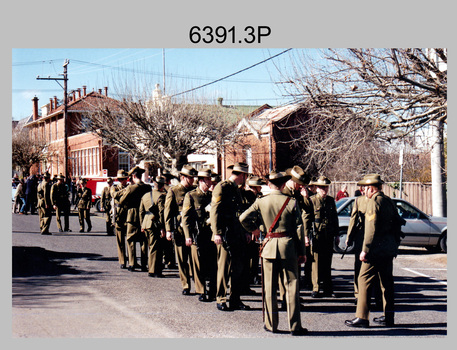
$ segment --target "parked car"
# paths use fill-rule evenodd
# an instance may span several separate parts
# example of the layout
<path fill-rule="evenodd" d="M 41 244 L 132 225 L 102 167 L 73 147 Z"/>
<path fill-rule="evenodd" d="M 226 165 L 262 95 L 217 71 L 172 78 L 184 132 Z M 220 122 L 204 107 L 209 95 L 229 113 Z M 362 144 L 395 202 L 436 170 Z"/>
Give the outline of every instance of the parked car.
<path fill-rule="evenodd" d="M 447 252 L 447 218 L 432 216 L 426 214 L 405 200 L 397 198 L 392 198 L 401 217 L 406 220 L 406 225 L 402 226 L 402 231 L 406 236 L 401 242 L 401 246 L 406 246 L 423 247 L 430 251 L 442 251 Z M 346 253 L 351 253 L 353 246 L 346 247 L 345 243 L 352 209 L 356 197 L 345 197 L 336 202 L 340 229 L 340 234 L 335 238 L 334 247 L 335 252 L 342 253 L 346 250 Z"/>

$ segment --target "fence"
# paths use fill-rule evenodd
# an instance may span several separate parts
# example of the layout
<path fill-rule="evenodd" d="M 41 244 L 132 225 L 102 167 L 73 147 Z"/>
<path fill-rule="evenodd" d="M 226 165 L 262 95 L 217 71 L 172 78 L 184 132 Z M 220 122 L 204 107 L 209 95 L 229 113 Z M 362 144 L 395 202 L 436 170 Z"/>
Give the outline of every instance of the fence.
<path fill-rule="evenodd" d="M 427 214 L 433 214 L 432 205 L 432 194 L 431 183 L 404 182 L 402 185 L 403 192 L 402 199 L 406 200 Z M 341 188 L 343 184 L 347 184 L 347 191 L 350 196 L 354 196 L 355 191 L 358 189 L 357 182 L 332 182 L 329 191 L 329 195 L 335 197 L 337 193 Z M 389 182 L 383 185 L 383 192 L 390 197 L 395 198 L 393 197 L 399 198 L 400 196 L 399 191 L 389 186 Z"/>

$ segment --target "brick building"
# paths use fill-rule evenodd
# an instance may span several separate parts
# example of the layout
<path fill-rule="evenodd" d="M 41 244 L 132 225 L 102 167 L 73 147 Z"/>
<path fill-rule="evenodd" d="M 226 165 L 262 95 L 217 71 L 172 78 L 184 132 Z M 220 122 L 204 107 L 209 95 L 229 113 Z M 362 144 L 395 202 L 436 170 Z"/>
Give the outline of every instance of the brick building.
<path fill-rule="evenodd" d="M 103 140 L 94 133 L 84 130 L 85 125 L 88 121 L 87 115 L 95 110 L 101 101 L 113 109 L 117 108 L 117 100 L 108 97 L 108 88 L 101 89 L 87 93 L 85 85 L 81 88 L 71 92 L 68 96 L 67 109 L 68 175 L 74 177 L 105 177 L 110 176 L 115 177 L 118 169 L 129 170 L 132 164 L 127 153 L 121 151 L 116 147 L 104 144 Z M 65 149 L 64 106 L 60 103 L 55 95 L 47 104 L 41 107 L 41 114 L 39 113 L 38 98 L 33 98 L 33 116 L 22 126 L 30 130 L 32 137 L 45 139 L 47 146 L 43 151 L 48 154 L 45 161 L 32 167 L 30 171 L 33 174 L 40 174 L 48 171 L 53 175 L 65 173 L 64 166 Z"/>

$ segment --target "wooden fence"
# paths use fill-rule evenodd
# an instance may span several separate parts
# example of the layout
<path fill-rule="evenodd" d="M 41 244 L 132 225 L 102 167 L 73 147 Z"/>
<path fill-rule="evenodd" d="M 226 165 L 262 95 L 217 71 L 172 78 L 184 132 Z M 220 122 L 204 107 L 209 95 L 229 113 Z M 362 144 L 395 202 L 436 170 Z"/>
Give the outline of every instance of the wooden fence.
<path fill-rule="evenodd" d="M 432 194 L 431 183 L 406 182 L 402 184 L 403 190 L 402 199 L 406 200 L 427 214 L 433 214 L 432 205 Z M 358 189 L 357 182 L 332 182 L 329 191 L 329 195 L 335 197 L 337 193 L 341 188 L 343 184 L 347 184 L 347 191 L 350 196 L 354 196 L 355 191 Z M 393 198 L 400 198 L 399 190 L 396 190 L 387 183 L 383 185 L 383 192 L 387 195 Z"/>

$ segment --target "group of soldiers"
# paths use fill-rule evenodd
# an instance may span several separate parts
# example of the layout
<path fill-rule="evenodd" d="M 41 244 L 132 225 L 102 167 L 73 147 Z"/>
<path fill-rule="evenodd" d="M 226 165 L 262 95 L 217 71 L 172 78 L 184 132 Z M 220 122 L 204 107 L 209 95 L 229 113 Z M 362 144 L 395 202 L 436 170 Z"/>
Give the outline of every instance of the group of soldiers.
<path fill-rule="evenodd" d="M 65 177 L 61 174 L 55 177 L 55 182 L 51 182 L 51 175 L 47 172 L 43 174 L 43 180 L 38 184 L 37 191 L 37 203 L 40 225 L 40 231 L 42 235 L 51 235 L 49 230 L 52 218 L 53 211 L 55 211 L 57 226 L 59 232 L 71 232 L 69 225 L 69 218 L 71 206 L 69 196 L 69 192 L 68 187 L 65 183 Z M 90 209 L 92 201 L 92 191 L 86 187 L 87 179 L 80 179 L 77 191 L 78 201 L 77 205 L 80 227 L 80 232 L 84 232 L 85 226 L 87 222 L 87 232 L 90 232 L 92 226 L 90 216 Z M 64 224 L 62 226 L 62 216 Z"/>
<path fill-rule="evenodd" d="M 298 165 L 283 171 L 273 171 L 264 178 L 249 173 L 247 163 L 236 163 L 229 166 L 231 175 L 224 181 L 208 167 L 198 170 L 185 164 L 179 172 L 178 184 L 170 185 L 173 177 L 167 169 L 161 169 L 161 175 L 154 177 L 152 186 L 142 181 L 143 169 L 136 166 L 128 172 L 119 169 L 116 177 L 118 185 L 109 177 L 101 199 L 106 216 L 106 230 L 109 235 L 115 235 L 120 269 L 147 271 L 150 277 L 161 278 L 165 267 L 178 269 L 183 295 L 190 295 L 192 279 L 199 302 L 215 302 L 219 311 L 250 310 L 241 300 L 241 295 L 256 293 L 250 289 L 250 284 L 261 281 L 264 329 L 269 332 L 278 332 L 278 309 L 287 309 L 290 334 L 295 335 L 306 335 L 308 330 L 301 325 L 300 310 L 300 274 L 303 265 L 305 277 L 312 289 L 311 298 L 334 297 L 331 272 L 334 239 L 339 233 L 338 217 L 334 198 L 328 195 L 330 181 L 325 175 L 312 180 Z M 372 287 L 381 286 L 384 316 L 373 319 L 377 323 L 388 326 L 394 325 L 392 261 L 398 247 L 398 216 L 391 200 L 382 193 L 382 180 L 378 174 L 368 174 L 358 184 L 364 192 L 357 200 L 353 208 L 347 244 L 355 244 L 356 250 L 354 288 L 357 304 L 356 318 L 344 322 L 351 327 L 369 327 L 368 315 Z M 44 180 L 39 188 L 40 212 L 43 235 L 49 227 L 46 211 L 51 204 L 52 190 Z M 271 192 L 264 196 L 260 189 L 268 183 Z M 140 247 L 140 264 L 137 264 L 136 243 Z"/>

